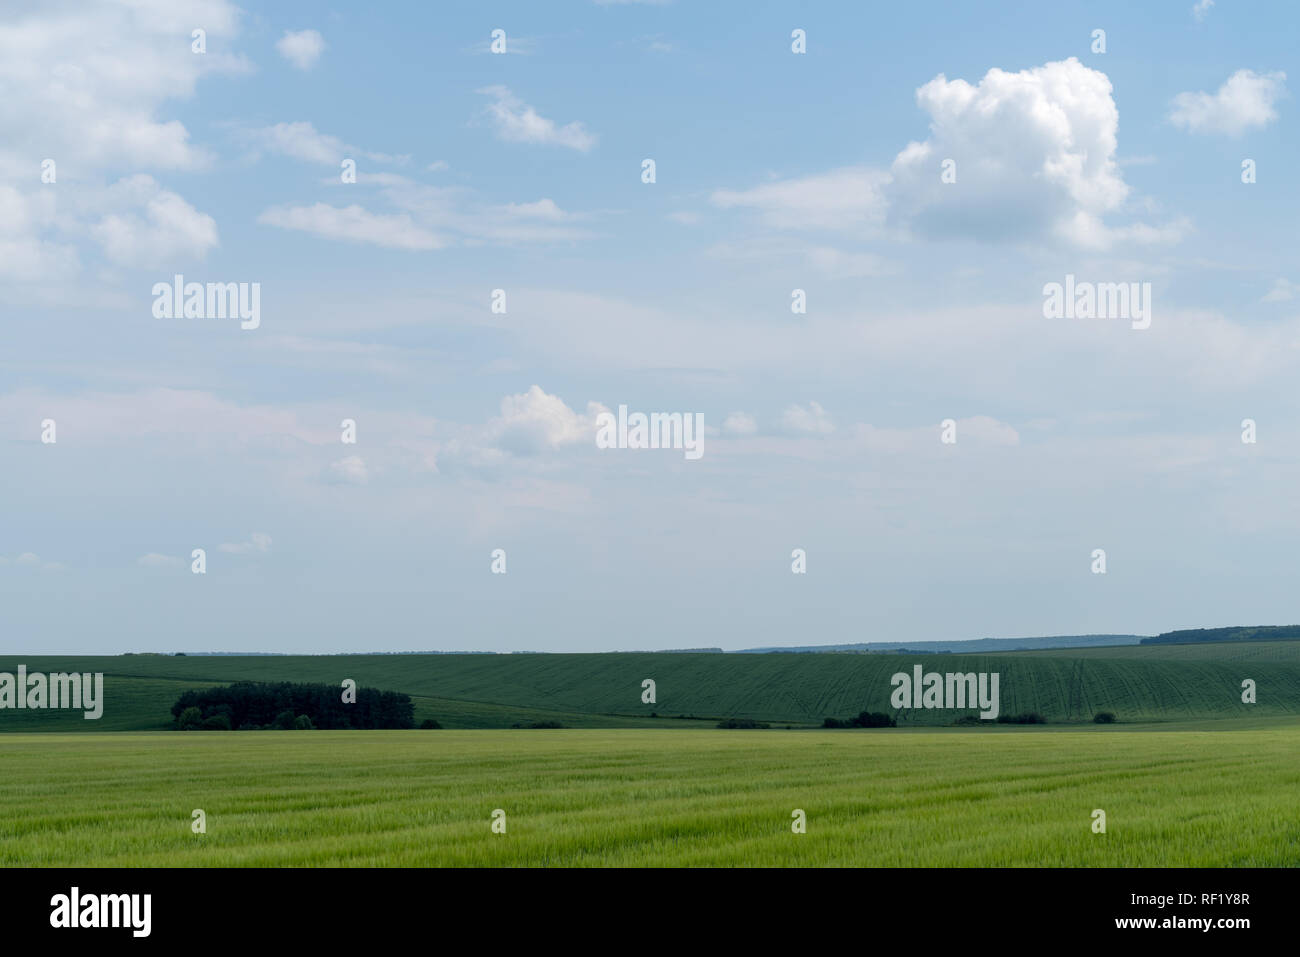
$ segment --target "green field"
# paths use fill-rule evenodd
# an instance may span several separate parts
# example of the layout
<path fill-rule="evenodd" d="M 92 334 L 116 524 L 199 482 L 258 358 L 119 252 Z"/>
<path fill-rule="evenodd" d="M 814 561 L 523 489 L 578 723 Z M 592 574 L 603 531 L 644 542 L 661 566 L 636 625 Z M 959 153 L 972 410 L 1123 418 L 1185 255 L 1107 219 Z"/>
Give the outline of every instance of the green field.
<path fill-rule="evenodd" d="M 31 671 L 101 671 L 105 673 L 105 717 L 94 723 L 68 712 L 1 711 L 0 731 L 160 730 L 171 726 L 170 707 L 182 690 L 242 680 L 340 683 L 350 677 L 362 685 L 407 693 L 414 698 L 417 721 L 430 716 L 448 728 L 507 728 L 516 723 L 553 719 L 569 727 L 653 727 L 667 719 L 693 715 L 708 724 L 727 717 L 744 717 L 785 725 L 818 726 L 826 716 L 847 717 L 863 710 L 890 711 L 890 676 L 920 662 L 926 670 L 1000 673 L 1002 713 L 1037 711 L 1055 723 L 1087 723 L 1097 711 L 1111 711 L 1124 723 L 1300 715 L 1300 642 L 1265 642 L 1250 644 L 1145 646 L 973 655 L 925 655 L 610 653 L 606 654 L 199 657 L 154 656 L 0 658 L 0 671 L 14 671 L 21 662 Z M 924 710 L 905 713 L 904 724 L 946 725 L 963 712 Z M 1248 706 L 1240 701 L 1242 678 L 1257 681 L 1258 703 Z M 657 703 L 641 704 L 641 681 L 656 680 Z"/>
<path fill-rule="evenodd" d="M 0 670 L 105 672 L 104 715 L 98 722 L 69 711 L 0 710 L 0 816 L 0 863 L 11 865 L 512 865 L 1252 866 L 1300 864 L 1300 641 L 1140 646 L 969 655 L 611 653 L 576 655 L 228 656 L 12 657 L 0 659 Z M 170 707 L 182 691 L 242 680 L 342 683 L 410 693 L 418 720 L 435 717 L 448 731 L 171 732 Z M 1040 711 L 1050 724 L 950 727 L 958 711 L 903 712 L 898 729 L 822 731 L 820 721 L 868 710 L 889 711 L 890 675 L 919 663 L 928 671 L 998 671 L 1002 712 Z M 715 730 L 727 716 L 771 721 L 772 730 Z M 1257 681 L 1258 704 L 1240 702 L 1242 678 Z M 190 833 L 191 810 L 207 812 L 207 834 Z M 791 833 L 791 811 L 807 812 L 807 834 Z M 506 810 L 507 834 L 491 833 L 490 814 Z M 533 721 L 559 721 L 562 730 L 509 729 Z M 640 702 L 644 678 L 657 681 L 657 702 Z M 1092 810 L 1107 812 L 1107 834 L 1092 833 Z M 1093 725 L 1092 715 L 1105 709 L 1119 716 L 1116 725 Z"/>
<path fill-rule="evenodd" d="M 1224 733 L 1103 730 L 981 733 L 978 729 L 898 732 L 604 730 L 67 735 L 14 735 L 4 740 L 0 801 L 0 861 L 7 865 L 581 865 L 1251 866 L 1299 864 L 1300 721 L 1288 720 L 1271 729 Z M 492 834 L 489 817 L 497 807 L 506 811 L 507 833 Z M 195 807 L 207 814 L 207 834 L 192 834 L 189 824 Z M 807 813 L 807 833 L 791 833 L 791 814 L 796 807 Z M 1107 812 L 1107 833 L 1091 832 L 1093 809 Z"/>

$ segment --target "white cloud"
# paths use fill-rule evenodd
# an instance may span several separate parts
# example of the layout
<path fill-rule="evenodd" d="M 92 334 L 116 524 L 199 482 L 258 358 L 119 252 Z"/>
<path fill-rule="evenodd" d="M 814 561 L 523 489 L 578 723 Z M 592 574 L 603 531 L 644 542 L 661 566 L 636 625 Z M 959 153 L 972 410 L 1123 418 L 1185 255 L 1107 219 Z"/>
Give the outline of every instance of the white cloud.
<path fill-rule="evenodd" d="M 0 434 L 8 438 L 20 438 L 23 433 L 9 424 L 48 417 L 60 422 L 76 422 L 81 443 L 103 444 L 155 435 L 169 436 L 173 440 L 229 448 L 229 439 L 239 443 L 254 443 L 270 436 L 288 437 L 311 444 L 336 443 L 339 434 L 333 430 L 303 425 L 294 411 L 268 406 L 242 406 L 204 391 L 155 388 L 127 393 L 94 392 L 78 396 L 57 395 L 26 390 L 0 395 L 0 422 L 5 425 Z"/>
<path fill-rule="evenodd" d="M 143 555 L 137 559 L 137 564 L 146 567 L 164 568 L 167 567 L 178 567 L 184 565 L 184 560 L 181 558 L 153 552 Z"/>
<path fill-rule="evenodd" d="M 1268 292 L 1261 301 L 1268 302 L 1289 301 L 1293 299 L 1300 290 L 1300 285 L 1296 284 L 1285 278 L 1277 278 Z"/>
<path fill-rule="evenodd" d="M 722 431 L 727 434 L 736 435 L 752 435 L 757 433 L 758 427 L 755 417 L 740 411 L 729 414 L 723 422 Z"/>
<path fill-rule="evenodd" d="M 886 173 L 864 167 L 852 167 L 797 179 L 784 180 L 741 191 L 721 189 L 713 192 L 710 198 L 713 204 L 722 208 L 748 207 L 759 211 L 767 223 L 777 228 L 794 229 L 825 229 L 849 231 L 879 226 L 884 220 L 886 202 L 883 191 L 890 178 Z"/>
<path fill-rule="evenodd" d="M 806 407 L 801 405 L 792 405 L 783 412 L 779 422 L 780 430 L 787 433 L 811 435 L 828 435 L 836 430 L 824 408 L 817 401 L 810 401 Z"/>
<path fill-rule="evenodd" d="M 275 206 L 261 213 L 260 223 L 308 232 L 323 238 L 414 250 L 439 249 L 456 242 L 465 244 L 575 241 L 592 238 L 595 234 L 582 223 L 590 216 L 565 210 L 547 197 L 531 202 L 484 205 L 475 192 L 463 187 L 429 186 L 395 173 L 358 173 L 358 186 L 378 186 L 378 193 L 397 213 L 374 212 L 358 204 L 342 209 L 321 203 L 310 206 Z"/>
<path fill-rule="evenodd" d="M 834 279 L 873 277 L 885 275 L 895 271 L 896 265 L 873 253 L 841 249 L 836 247 L 800 242 L 792 242 L 768 236 L 752 236 L 738 241 L 713 244 L 705 250 L 705 255 L 717 259 L 741 263 L 762 263 L 768 266 L 787 266 L 793 263 L 801 262 L 821 276 Z"/>
<path fill-rule="evenodd" d="M 271 126 L 243 131 L 241 136 L 256 146 L 271 152 L 309 162 L 337 167 L 344 158 L 364 157 L 378 162 L 389 163 L 403 163 L 410 157 L 369 151 L 348 144 L 335 136 L 319 132 L 312 123 L 304 121 L 278 123 Z"/>
<path fill-rule="evenodd" d="M 555 202 L 547 197 L 535 202 L 529 203 L 512 203 L 494 208 L 502 214 L 513 218 L 526 219 L 536 219 L 554 222 L 563 221 L 572 217 L 559 208 Z"/>
<path fill-rule="evenodd" d="M 957 428 L 956 433 L 959 445 L 962 441 L 972 438 L 985 444 L 1010 446 L 1019 444 L 1019 434 L 1012 426 L 988 416 L 978 415 L 972 417 L 956 420 Z"/>
<path fill-rule="evenodd" d="M 1213 95 L 1203 92 L 1182 92 L 1175 97 L 1169 118 L 1172 123 L 1193 133 L 1239 135 L 1252 128 L 1263 128 L 1278 117 L 1274 103 L 1286 95 L 1286 74 L 1282 71 L 1261 74 L 1242 68 L 1230 76 Z"/>
<path fill-rule="evenodd" d="M 192 169 L 205 165 L 210 155 L 191 144 L 184 124 L 156 116 L 165 101 L 192 97 L 199 80 L 206 75 L 250 72 L 249 62 L 220 48 L 237 34 L 240 11 L 223 0 L 177 0 L 173 3 L 128 2 L 91 4 L 7 4 L 0 19 L 0 123 L 5 132 L 0 158 L 6 149 L 21 157 L 54 157 L 63 172 L 110 166 L 132 169 Z M 199 24 L 208 32 L 208 52 L 200 56 L 190 52 L 190 29 Z M 6 162 L 0 168 L 17 169 Z"/>
<path fill-rule="evenodd" d="M 406 214 L 385 215 L 371 212 L 356 204 L 341 208 L 318 202 L 310 206 L 283 206 L 269 208 L 259 215 L 258 223 L 309 233 L 318 237 L 406 250 L 430 250 L 442 248 L 447 244 L 445 239 L 419 226 Z"/>
<path fill-rule="evenodd" d="M 1119 210 L 1129 195 L 1115 159 L 1119 115 L 1108 76 L 1072 58 L 1013 73 L 991 68 L 976 85 L 940 74 L 917 90 L 917 104 L 930 115 L 931 136 L 925 141 L 909 143 L 892 164 L 891 220 L 932 238 L 960 236 L 989 240 L 1024 240 L 1051 237 L 1074 245 L 1105 246 L 1110 241 L 1101 217 Z M 956 183 L 944 183 L 940 176 L 944 160 L 955 162 Z"/>
<path fill-rule="evenodd" d="M 276 45 L 276 50 L 299 70 L 310 70 L 318 60 L 326 47 L 322 35 L 313 28 L 301 31 L 286 31 Z"/>
<path fill-rule="evenodd" d="M 866 423 L 857 423 L 848 430 L 855 444 L 874 453 L 903 453 L 914 459 L 927 453 L 934 454 L 945 447 L 941 441 L 941 423 L 916 427 L 884 427 Z M 960 449 L 975 446 L 985 447 L 989 446 L 1006 447 L 1019 445 L 1020 438 L 1016 428 L 989 416 L 977 415 L 971 417 L 956 419 L 956 447 Z"/>
<path fill-rule="evenodd" d="M 490 444 L 515 454 L 535 454 L 582 442 L 594 442 L 596 416 L 606 407 L 594 402 L 589 403 L 586 415 L 577 414 L 558 396 L 545 393 L 539 386 L 534 385 L 525 393 L 507 396 L 501 400 L 501 415 L 488 424 L 487 437 Z"/>
<path fill-rule="evenodd" d="M 43 561 L 39 556 L 31 552 L 24 552 L 12 560 L 12 564 L 49 571 L 61 570 L 64 566 L 60 563 Z M 0 555 L 0 565 L 10 564 L 10 560 Z"/>
<path fill-rule="evenodd" d="M 0 219 L 10 221 L 0 227 L 0 275 L 30 282 L 65 280 L 81 272 L 81 245 L 88 239 L 107 245 L 108 261 L 121 265 L 154 263 L 173 250 L 183 256 L 200 256 L 216 243 L 215 223 L 175 193 L 164 189 L 140 171 L 199 170 L 209 165 L 213 154 L 192 142 L 184 123 L 161 114 L 168 102 L 191 98 L 204 77 L 252 72 L 248 60 L 228 50 L 239 29 L 240 10 L 223 0 L 177 0 L 169 3 L 136 1 L 95 4 L 9 4 L 0 9 L 0 125 L 0 185 Z M 39 183 L 31 170 L 35 157 L 55 160 L 58 187 Z M 207 53 L 191 53 L 189 32 L 199 24 L 207 31 Z M 22 229 L 9 216 L 16 208 L 21 213 Z M 132 175 L 109 187 L 125 171 Z"/>
<path fill-rule="evenodd" d="M 607 408 L 598 402 L 589 402 L 585 413 L 574 412 L 559 396 L 546 393 L 540 386 L 532 385 L 526 393 L 505 396 L 500 402 L 500 414 L 484 424 L 461 426 L 453 437 L 439 444 L 436 453 L 437 463 L 453 469 L 468 469 L 481 474 L 497 473 L 507 468 L 549 468 L 549 454 L 571 447 L 594 447 L 596 417 Z"/>
<path fill-rule="evenodd" d="M 1208 14 L 1210 9 L 1214 6 L 1215 0 L 1198 0 L 1191 9 L 1194 19 L 1198 22 L 1204 21 Z"/>
<path fill-rule="evenodd" d="M 1108 77 L 1073 58 L 1013 73 L 993 68 L 976 84 L 939 75 L 916 90 L 917 103 L 930 116 L 930 137 L 907 144 L 896 156 L 889 171 L 860 166 L 770 183 L 747 190 L 717 190 L 710 196 L 714 206 L 754 208 L 773 228 L 835 231 L 867 237 L 884 236 L 887 228 L 932 239 L 971 238 L 987 241 L 1036 242 L 1052 240 L 1075 246 L 1104 249 L 1117 241 L 1166 242 L 1182 237 L 1186 224 L 1110 226 L 1104 219 L 1123 210 L 1130 192 L 1115 157 L 1119 116 Z M 884 265 L 823 250 L 820 265 L 833 274 L 868 275 Z M 955 162 L 956 182 L 941 181 L 944 160 Z"/>
<path fill-rule="evenodd" d="M 890 272 L 893 267 L 880 257 L 872 253 L 849 251 L 827 246 L 811 246 L 802 251 L 810 265 L 820 273 L 830 278 L 859 278 L 880 276 Z"/>
<path fill-rule="evenodd" d="M 107 212 L 89 229 L 89 233 L 103 248 L 105 256 L 112 262 L 127 266 L 147 267 L 176 262 L 178 257 L 202 258 L 219 243 L 215 219 L 200 212 L 175 193 L 161 188 L 149 175 L 140 174 L 119 181 L 107 190 L 100 200 L 114 211 Z"/>
<path fill-rule="evenodd" d="M 249 541 L 235 544 L 227 543 L 218 546 L 219 550 L 226 553 L 239 554 L 264 553 L 270 550 L 272 543 L 271 535 L 260 532 L 252 532 Z"/>
<path fill-rule="evenodd" d="M 587 153 L 596 145 L 597 136 L 589 132 L 581 122 L 575 121 L 560 127 L 555 121 L 537 114 L 536 110 L 511 93 L 504 85 L 493 85 L 475 91 L 494 99 L 486 109 L 494 123 L 498 138 L 504 141 L 548 145 L 557 145 Z"/>
<path fill-rule="evenodd" d="M 334 462 L 329 467 L 330 478 L 336 482 L 346 484 L 363 485 L 368 482 L 369 474 L 365 461 L 359 456 L 352 455 Z"/>
<path fill-rule="evenodd" d="M 57 198 L 49 191 L 42 192 L 38 190 L 25 193 L 11 186 L 0 186 L 0 277 L 24 281 L 65 280 L 77 274 L 80 268 L 80 259 L 75 246 L 43 238 L 39 235 L 42 225 L 53 221 L 58 207 Z"/>

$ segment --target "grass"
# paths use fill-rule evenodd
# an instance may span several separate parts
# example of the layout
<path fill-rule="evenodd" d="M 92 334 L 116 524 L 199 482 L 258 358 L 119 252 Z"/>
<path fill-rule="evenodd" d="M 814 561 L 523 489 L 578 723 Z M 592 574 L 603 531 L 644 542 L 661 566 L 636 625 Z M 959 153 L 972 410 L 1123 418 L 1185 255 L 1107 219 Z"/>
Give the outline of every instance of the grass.
<path fill-rule="evenodd" d="M 1138 730 L 1132 727 L 1042 730 L 788 731 L 646 730 L 295 732 L 212 734 L 14 734 L 0 740 L 0 863 L 7 865 L 265 865 L 545 865 L 1294 866 L 1300 863 L 1300 817 L 1295 812 L 1300 776 L 1300 721 L 1282 718 L 1270 726 L 1232 732 Z M 498 807 L 507 812 L 507 834 L 490 833 L 490 814 Z M 1107 834 L 1092 834 L 1091 813 L 1098 807 L 1107 813 Z M 191 810 L 207 812 L 207 834 L 190 833 Z M 807 834 L 791 834 L 791 811 L 807 812 Z"/>

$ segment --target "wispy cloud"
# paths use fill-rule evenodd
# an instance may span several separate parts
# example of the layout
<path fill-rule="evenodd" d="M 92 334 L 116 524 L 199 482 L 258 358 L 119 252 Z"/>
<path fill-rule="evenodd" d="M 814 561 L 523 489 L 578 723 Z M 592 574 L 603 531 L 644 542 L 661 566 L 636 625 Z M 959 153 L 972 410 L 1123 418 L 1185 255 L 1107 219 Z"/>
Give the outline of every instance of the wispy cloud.
<path fill-rule="evenodd" d="M 265 553 L 270 551 L 272 540 L 271 536 L 262 532 L 253 532 L 248 541 L 240 543 L 226 543 L 218 546 L 219 550 L 226 553 L 239 554 Z"/>
<path fill-rule="evenodd" d="M 586 153 L 596 146 L 598 137 L 587 130 L 583 123 L 576 121 L 561 126 L 555 121 L 540 115 L 535 109 L 516 96 L 506 86 L 494 85 L 475 91 L 492 99 L 487 109 L 499 139 L 510 142 L 560 146 Z"/>

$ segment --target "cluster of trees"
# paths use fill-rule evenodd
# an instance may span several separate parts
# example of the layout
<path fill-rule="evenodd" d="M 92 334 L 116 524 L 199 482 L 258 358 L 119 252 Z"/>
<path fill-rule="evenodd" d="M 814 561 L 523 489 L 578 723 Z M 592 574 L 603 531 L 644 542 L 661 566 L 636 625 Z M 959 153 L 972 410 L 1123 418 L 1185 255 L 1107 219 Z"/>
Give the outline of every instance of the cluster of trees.
<path fill-rule="evenodd" d="M 769 723 L 757 721 L 753 719 L 745 718 L 731 718 L 723 720 L 717 724 L 717 728 L 724 729 L 767 729 L 771 727 Z"/>
<path fill-rule="evenodd" d="M 831 717 L 824 718 L 823 728 L 873 728 L 896 727 L 896 719 L 886 713 L 862 711 L 856 717 L 845 719 L 839 719 Z"/>
<path fill-rule="evenodd" d="M 233 685 L 184 692 L 171 709 L 178 730 L 343 729 L 386 729 L 414 728 L 413 705 L 409 696 L 401 693 L 367 688 L 356 688 L 355 702 L 344 703 L 341 686 L 317 684 L 237 682 Z"/>
<path fill-rule="evenodd" d="M 997 723 L 1024 724 L 1044 724 L 1048 723 L 1046 718 L 1042 714 L 1035 712 L 1026 712 L 1015 714 L 1000 714 L 996 719 Z"/>

